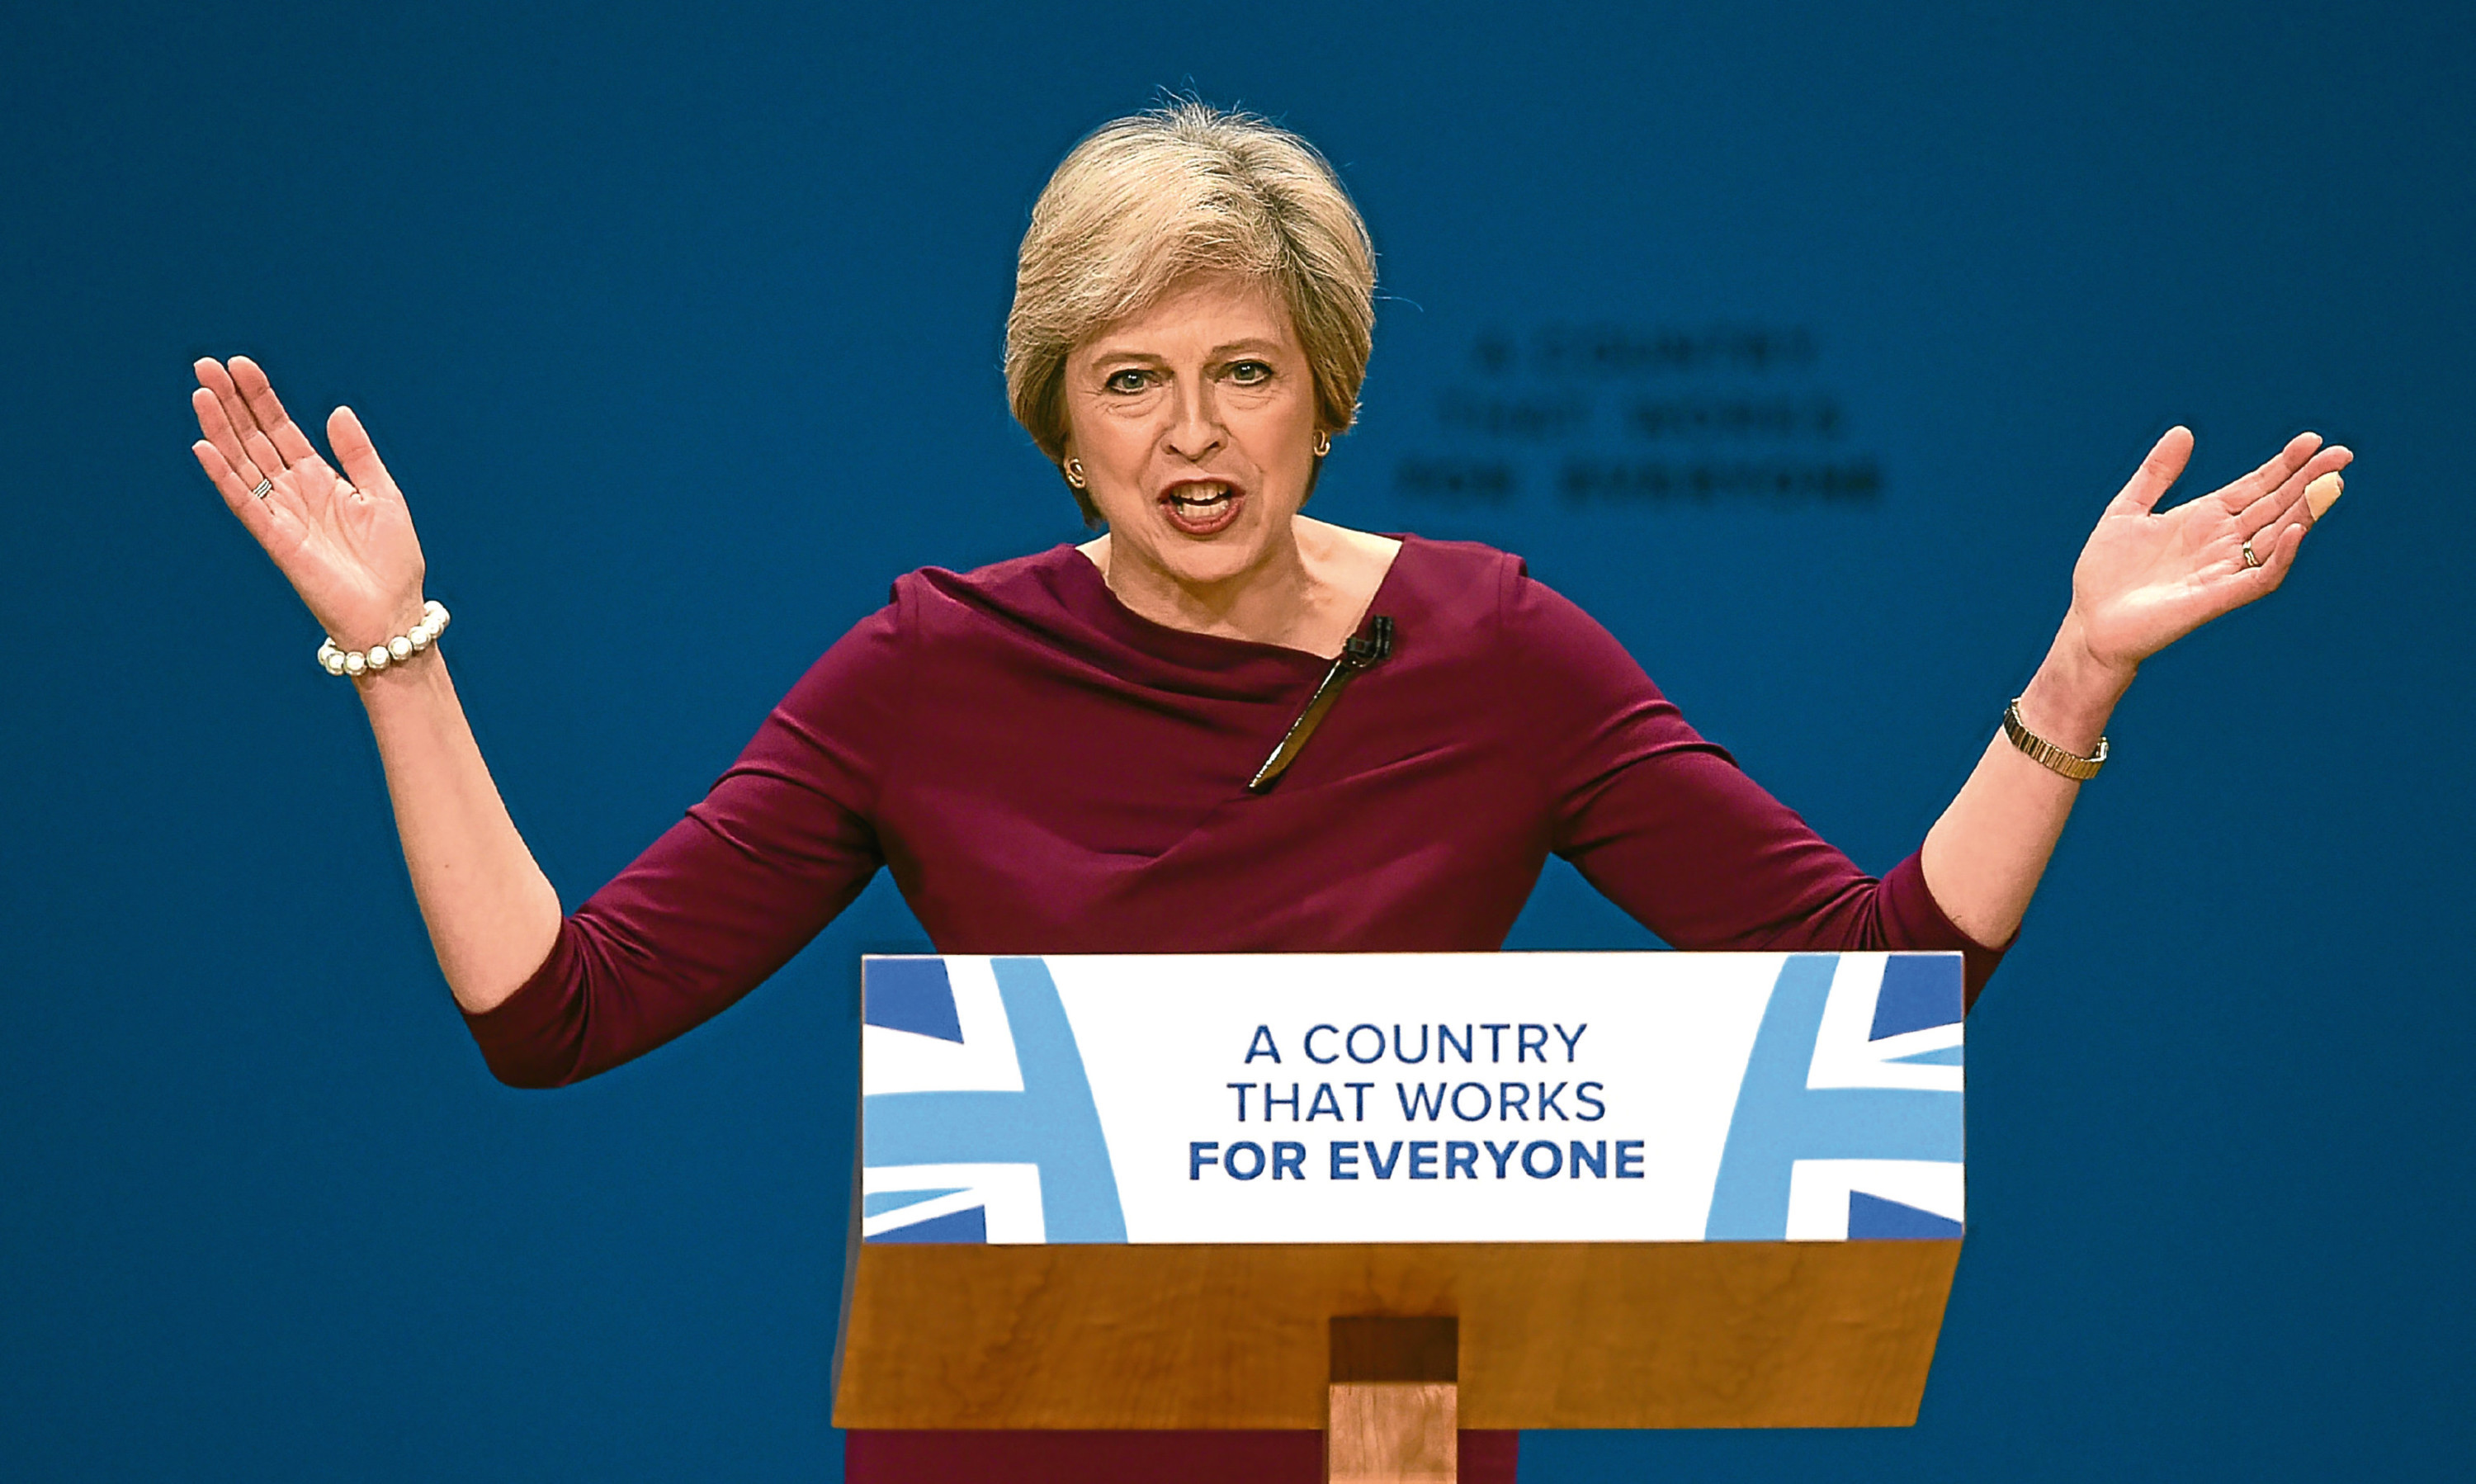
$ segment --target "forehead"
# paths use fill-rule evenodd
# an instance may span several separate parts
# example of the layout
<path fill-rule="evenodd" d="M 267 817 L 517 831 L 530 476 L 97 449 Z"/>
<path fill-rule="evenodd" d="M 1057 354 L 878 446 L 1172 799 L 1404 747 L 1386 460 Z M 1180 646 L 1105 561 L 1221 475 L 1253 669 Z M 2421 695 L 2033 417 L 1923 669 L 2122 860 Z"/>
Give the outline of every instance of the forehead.
<path fill-rule="evenodd" d="M 1212 276 L 1181 282 L 1145 309 L 1102 328 L 1076 349 L 1075 358 L 1088 361 L 1118 357 L 1140 357 L 1175 360 L 1201 358 L 1232 347 L 1299 351 L 1300 345 L 1287 310 L 1265 283 L 1233 276 Z"/>

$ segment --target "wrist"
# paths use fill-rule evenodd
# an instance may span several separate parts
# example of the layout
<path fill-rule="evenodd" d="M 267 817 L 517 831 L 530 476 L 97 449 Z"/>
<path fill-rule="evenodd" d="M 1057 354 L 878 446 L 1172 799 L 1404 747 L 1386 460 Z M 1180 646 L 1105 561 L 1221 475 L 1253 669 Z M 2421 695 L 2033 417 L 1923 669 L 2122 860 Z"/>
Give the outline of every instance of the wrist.
<path fill-rule="evenodd" d="M 445 659 L 434 648 L 413 655 L 409 660 L 392 664 L 384 671 L 367 671 L 352 680 L 352 688 L 366 710 L 373 713 L 409 705 L 418 708 L 424 702 L 420 699 L 431 695 L 446 684 Z"/>
<path fill-rule="evenodd" d="M 407 634 L 426 617 L 427 607 L 420 590 L 416 588 L 411 594 L 383 608 L 374 607 L 334 628 L 326 631 L 327 637 L 337 649 L 363 651 L 386 643 L 395 636 Z"/>
<path fill-rule="evenodd" d="M 2105 660 L 2090 650 L 2077 615 L 2068 612 L 2043 661 L 2018 702 L 2021 720 L 2034 733 L 2083 755 L 2094 749 L 2117 704 L 2137 676 L 2138 664 Z"/>

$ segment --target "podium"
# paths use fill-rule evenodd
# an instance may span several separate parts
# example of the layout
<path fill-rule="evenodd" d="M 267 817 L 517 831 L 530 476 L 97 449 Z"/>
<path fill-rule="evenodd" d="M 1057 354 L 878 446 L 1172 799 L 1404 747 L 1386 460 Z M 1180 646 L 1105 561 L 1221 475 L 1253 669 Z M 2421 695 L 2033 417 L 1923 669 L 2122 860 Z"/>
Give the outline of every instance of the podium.
<path fill-rule="evenodd" d="M 1961 963 L 1957 953 L 1588 953 L 870 957 L 864 963 L 859 1162 L 834 1381 L 834 1423 L 848 1428 L 1326 1429 L 1332 1477 L 1449 1478 L 1451 1428 L 1873 1426 L 1914 1423 L 1956 1262 L 1965 1215 Z"/>

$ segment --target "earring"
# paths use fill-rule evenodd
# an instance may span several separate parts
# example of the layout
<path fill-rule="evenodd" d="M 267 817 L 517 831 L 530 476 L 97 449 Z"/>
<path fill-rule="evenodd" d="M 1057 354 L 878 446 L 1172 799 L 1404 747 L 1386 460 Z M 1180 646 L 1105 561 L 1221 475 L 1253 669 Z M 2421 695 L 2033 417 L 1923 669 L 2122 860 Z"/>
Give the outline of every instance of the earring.
<path fill-rule="evenodd" d="M 1313 453 L 1319 458 L 1328 455 L 1332 446 L 1328 433 L 1320 430 L 1317 433 Z"/>
<path fill-rule="evenodd" d="M 1087 481 L 1083 467 L 1078 458 L 1070 458 L 1065 461 L 1062 472 L 1067 482 L 1072 486 L 1078 489 L 1086 487 Z"/>

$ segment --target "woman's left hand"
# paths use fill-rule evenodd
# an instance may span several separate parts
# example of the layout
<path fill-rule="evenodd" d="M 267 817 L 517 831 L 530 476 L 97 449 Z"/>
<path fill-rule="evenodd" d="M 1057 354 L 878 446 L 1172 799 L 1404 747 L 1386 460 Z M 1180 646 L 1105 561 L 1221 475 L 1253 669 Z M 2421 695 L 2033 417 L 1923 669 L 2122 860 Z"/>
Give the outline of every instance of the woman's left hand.
<path fill-rule="evenodd" d="M 2075 565 L 2071 606 L 2047 656 L 2015 703 L 2017 721 L 2035 736 L 2083 758 L 2104 751 L 2106 722 L 2142 660 L 2202 625 L 2280 586 L 2315 519 L 2307 488 L 2351 462 L 2351 452 L 2300 433 L 2264 466 L 2217 490 L 2162 512 L 2157 504 L 2186 467 L 2194 439 L 2179 426 L 2166 433 L 2100 519 Z M 1996 732 L 1968 780 L 1928 835 L 1919 861 L 1930 890 L 1950 922 L 1971 940 L 1993 948 L 2012 940 L 2082 784 Z M 2325 510 L 2336 485 L 2319 492 Z"/>
<path fill-rule="evenodd" d="M 2318 434 L 2301 433 L 2260 468 L 2214 492 L 2162 512 L 2154 507 L 2185 468 L 2194 443 L 2191 433 L 2181 426 L 2168 430 L 2105 512 L 2077 560 L 2069 628 L 2075 631 L 2090 658 L 2127 681 L 2141 662 L 2199 626 L 2279 587 L 2314 520 L 2305 493 L 2312 482 L 2345 467 L 2354 456 L 2342 446 L 2323 446 Z M 2246 564 L 2247 548 L 2260 565 Z"/>

